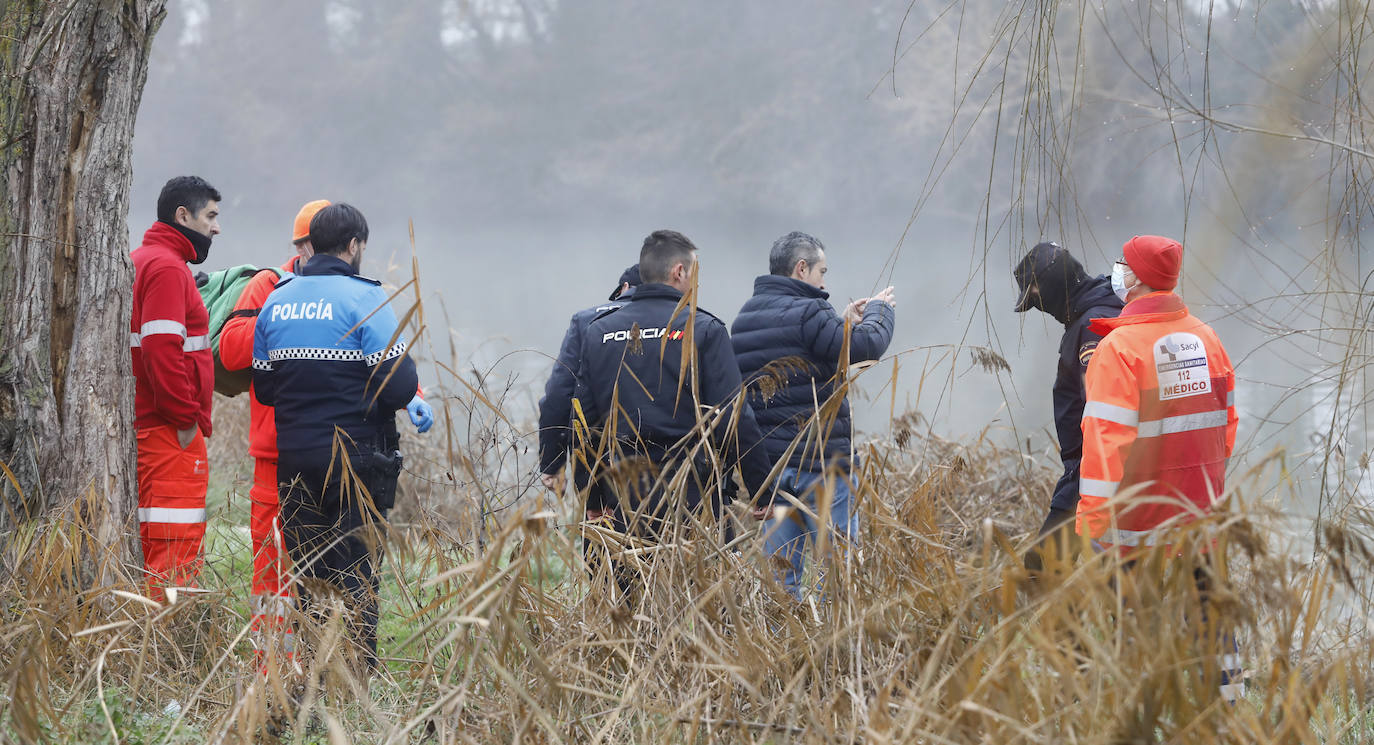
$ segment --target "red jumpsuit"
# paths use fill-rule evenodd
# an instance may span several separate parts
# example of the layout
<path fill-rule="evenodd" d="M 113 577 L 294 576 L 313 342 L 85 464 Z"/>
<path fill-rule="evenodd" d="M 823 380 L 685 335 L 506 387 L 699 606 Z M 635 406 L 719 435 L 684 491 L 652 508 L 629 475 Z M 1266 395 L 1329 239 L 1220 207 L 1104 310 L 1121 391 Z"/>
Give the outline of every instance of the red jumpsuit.
<path fill-rule="evenodd" d="M 251 605 L 254 642 L 260 652 L 265 648 L 263 631 L 283 634 L 286 654 L 292 654 L 294 640 L 285 618 L 294 601 L 290 594 L 287 562 L 278 521 L 279 508 L 277 474 L 278 452 L 273 408 L 259 402 L 254 391 L 249 388 L 251 418 L 249 454 L 255 459 L 254 481 L 250 491 L 250 529 L 254 562 Z M 257 312 L 275 287 L 278 277 L 273 271 L 261 271 L 250 280 L 219 336 L 221 362 L 229 371 L 250 367 Z M 281 266 L 282 272 L 294 272 L 299 258 L 294 257 Z"/>
<path fill-rule="evenodd" d="M 135 391 L 140 538 L 152 597 L 161 600 L 164 586 L 195 586 L 202 562 L 201 549 L 205 526 L 208 467 L 205 438 L 210 436 L 213 386 L 213 365 L 208 334 L 209 318 L 187 263 L 196 254 L 189 240 L 171 225 L 156 221 L 145 234 L 141 246 L 131 253 L 135 271 L 130 329 Z M 182 449 L 176 431 L 197 427 L 197 431 L 189 445 Z"/>

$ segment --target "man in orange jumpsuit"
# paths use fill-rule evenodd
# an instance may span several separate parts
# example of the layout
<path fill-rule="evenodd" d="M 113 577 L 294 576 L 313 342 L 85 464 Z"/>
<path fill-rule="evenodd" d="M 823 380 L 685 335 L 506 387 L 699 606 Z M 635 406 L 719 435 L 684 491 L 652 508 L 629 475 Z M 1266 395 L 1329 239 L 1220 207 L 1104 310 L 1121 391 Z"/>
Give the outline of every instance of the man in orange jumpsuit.
<path fill-rule="evenodd" d="M 249 454 L 255 459 L 254 481 L 250 491 L 250 530 L 254 564 L 251 602 L 253 640 L 260 658 L 268 645 L 264 632 L 283 634 L 283 650 L 290 656 L 294 648 L 290 625 L 285 622 L 285 616 L 293 604 L 288 584 L 286 561 L 278 519 L 279 509 L 277 474 L 278 450 L 273 408 L 259 402 L 255 391 L 250 388 L 251 429 Z M 257 314 L 279 280 L 276 271 L 263 270 L 250 280 L 220 334 L 221 363 L 230 371 L 250 368 Z M 294 220 L 292 241 L 296 254 L 281 266 L 282 273 L 293 273 L 314 254 L 309 235 L 310 221 L 319 210 L 331 203 L 326 200 L 316 200 L 303 205 Z"/>
<path fill-rule="evenodd" d="M 205 529 L 208 465 L 205 438 L 211 435 L 213 362 L 209 338 L 209 317 L 187 263 L 199 264 L 207 258 L 213 236 L 219 233 L 219 191 L 198 176 L 181 176 L 167 181 L 158 197 L 156 222 L 147 230 L 139 247 L 130 254 L 135 269 L 130 330 L 132 365 L 135 382 L 135 425 L 137 432 L 138 515 L 141 544 L 152 598 L 162 600 L 165 586 L 195 586 L 202 562 L 201 547 Z"/>
<path fill-rule="evenodd" d="M 1235 376 L 1230 359 L 1213 329 L 1192 315 L 1174 291 L 1182 264 L 1182 245 L 1170 238 L 1137 235 L 1123 245 L 1123 258 L 1113 269 L 1113 288 L 1126 304 L 1119 317 L 1092 320 L 1091 330 L 1104 336 L 1086 371 L 1086 400 L 1082 420 L 1083 442 L 1076 530 L 1100 548 L 1121 547 L 1128 551 L 1161 542 L 1161 532 L 1211 512 L 1224 490 L 1226 464 L 1234 449 L 1238 420 L 1234 402 Z M 1222 663 L 1222 694 L 1230 699 L 1238 695 L 1240 684 L 1230 685 L 1239 663 L 1235 654 L 1227 654 Z M 1200 591 L 1205 594 L 1211 573 L 1205 564 L 1196 571 Z"/>

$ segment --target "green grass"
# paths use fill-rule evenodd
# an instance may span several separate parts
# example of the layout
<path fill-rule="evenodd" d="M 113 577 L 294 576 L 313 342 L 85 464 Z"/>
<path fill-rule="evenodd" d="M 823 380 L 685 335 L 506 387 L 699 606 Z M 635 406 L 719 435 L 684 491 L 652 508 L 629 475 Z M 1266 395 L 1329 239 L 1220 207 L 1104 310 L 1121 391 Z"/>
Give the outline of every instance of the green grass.
<path fill-rule="evenodd" d="M 165 742 L 169 745 L 188 745 L 205 741 L 188 723 L 183 723 L 169 733 L 174 717 L 159 711 L 136 710 L 129 705 L 130 696 L 128 691 L 118 686 L 105 690 L 103 710 L 100 697 L 92 695 L 72 706 L 60 729 L 65 742 L 98 745 L 114 745 L 115 740 L 111 732 L 111 723 L 121 745 L 152 745 Z"/>

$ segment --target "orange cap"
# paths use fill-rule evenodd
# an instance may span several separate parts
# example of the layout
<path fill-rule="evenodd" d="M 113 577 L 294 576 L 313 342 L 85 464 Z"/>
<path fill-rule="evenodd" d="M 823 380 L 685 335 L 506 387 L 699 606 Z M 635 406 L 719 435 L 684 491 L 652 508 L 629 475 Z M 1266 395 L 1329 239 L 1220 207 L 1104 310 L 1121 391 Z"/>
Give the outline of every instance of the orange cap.
<path fill-rule="evenodd" d="M 332 204 L 327 200 L 317 200 L 306 203 L 300 210 L 294 219 L 292 242 L 296 243 L 308 238 L 311 220 L 323 208 Z"/>

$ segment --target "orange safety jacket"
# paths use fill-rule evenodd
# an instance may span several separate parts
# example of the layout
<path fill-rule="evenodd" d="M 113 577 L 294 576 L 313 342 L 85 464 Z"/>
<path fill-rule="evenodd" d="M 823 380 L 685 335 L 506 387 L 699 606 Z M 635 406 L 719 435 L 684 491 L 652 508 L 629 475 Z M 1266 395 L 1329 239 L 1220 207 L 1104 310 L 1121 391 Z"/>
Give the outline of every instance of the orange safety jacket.
<path fill-rule="evenodd" d="M 1171 292 L 1154 292 L 1127 304 L 1119 317 L 1093 320 L 1090 329 L 1104 336 L 1087 368 L 1077 532 L 1105 546 L 1147 546 L 1156 543 L 1155 529 L 1166 523 L 1181 524 L 1209 512 L 1223 491 L 1227 461 L 1234 449 L 1238 420 L 1234 402 L 1235 376 L 1230 359 L 1212 328 L 1190 314 L 1181 299 Z"/>
<path fill-rule="evenodd" d="M 252 364 L 252 352 L 257 315 L 279 279 L 275 272 L 261 271 L 254 276 L 245 287 L 230 317 L 224 324 L 219 337 L 221 363 L 229 370 L 247 369 Z M 259 402 L 254 391 L 250 386 L 250 436 L 249 453 L 252 457 L 274 460 L 278 457 L 277 437 L 273 408 Z M 281 268 L 284 273 L 294 273 L 299 259 L 298 255 L 285 262 Z"/>

